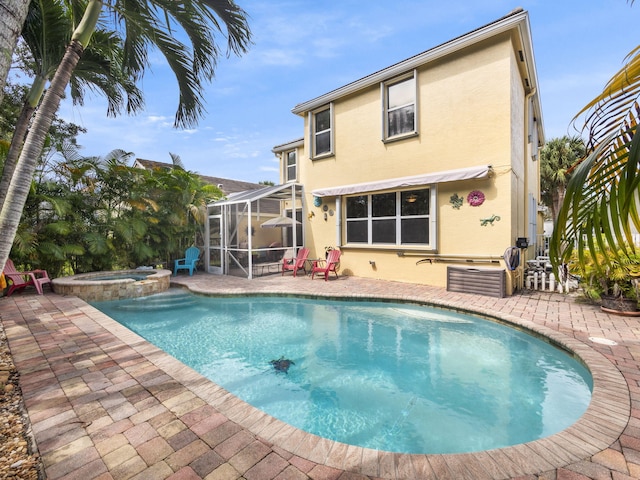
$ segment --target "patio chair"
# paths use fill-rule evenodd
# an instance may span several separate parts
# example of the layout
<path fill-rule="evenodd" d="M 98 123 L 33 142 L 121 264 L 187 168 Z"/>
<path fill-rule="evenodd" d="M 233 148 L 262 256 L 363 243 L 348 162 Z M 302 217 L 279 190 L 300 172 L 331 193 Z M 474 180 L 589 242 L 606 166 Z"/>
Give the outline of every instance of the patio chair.
<path fill-rule="evenodd" d="M 327 281 L 329 276 L 330 271 L 335 273 L 337 279 L 338 275 L 336 269 L 340 259 L 341 251 L 337 249 L 329 251 L 326 260 L 314 260 L 312 268 L 312 280 L 314 277 L 315 273 L 323 273 L 325 281 Z"/>
<path fill-rule="evenodd" d="M 174 262 L 174 270 L 173 275 L 176 277 L 178 270 L 189 270 L 189 275 L 193 275 L 193 273 L 196 268 L 197 262 L 199 261 L 200 251 L 197 247 L 193 246 L 188 248 L 185 252 L 185 258 L 177 259 Z"/>
<path fill-rule="evenodd" d="M 517 246 L 512 246 L 507 248 L 504 253 L 503 257 L 509 274 L 511 278 L 512 288 L 515 292 L 516 289 L 522 290 L 523 284 L 522 271 L 518 268 L 520 265 L 520 250 Z"/>
<path fill-rule="evenodd" d="M 48 284 L 51 286 L 51 281 L 46 270 L 35 270 L 19 272 L 11 259 L 7 259 L 4 271 L 5 278 L 10 282 L 6 296 L 10 296 L 15 290 L 22 290 L 28 286 L 34 286 L 39 295 L 43 295 L 43 285 Z"/>
<path fill-rule="evenodd" d="M 285 271 L 293 271 L 293 276 L 296 277 L 297 272 L 299 269 L 303 269 L 306 275 L 306 263 L 309 253 L 309 249 L 305 247 L 300 249 L 297 254 L 296 258 L 289 258 L 285 255 L 283 259 L 282 271 L 282 275 L 284 275 Z"/>

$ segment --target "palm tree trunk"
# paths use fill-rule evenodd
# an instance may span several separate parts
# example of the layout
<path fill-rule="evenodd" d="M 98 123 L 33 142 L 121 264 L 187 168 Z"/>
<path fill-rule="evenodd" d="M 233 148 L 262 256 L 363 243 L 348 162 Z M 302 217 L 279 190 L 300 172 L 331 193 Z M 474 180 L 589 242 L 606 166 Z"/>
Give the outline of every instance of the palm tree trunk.
<path fill-rule="evenodd" d="M 10 252 L 30 188 L 33 175 L 45 143 L 46 137 L 72 74 L 84 50 L 83 44 L 76 40 L 72 40 L 56 72 L 39 108 L 26 140 L 14 172 L 0 215 L 0 270 L 3 269 Z"/>
<path fill-rule="evenodd" d="M 103 0 L 89 0 L 81 20 L 76 29 L 39 108 L 27 137 L 9 186 L 0 214 L 0 271 L 2 271 L 9 256 L 30 188 L 37 162 L 43 150 L 47 135 L 64 94 L 66 88 L 85 48 L 95 30 L 98 19 L 103 6 Z"/>
<path fill-rule="evenodd" d="M 552 219 L 555 224 L 557 217 L 558 213 L 564 201 L 565 193 L 565 186 L 557 185 L 555 190 L 552 193 L 552 198 L 551 209 Z"/>
<path fill-rule="evenodd" d="M 32 116 L 35 111 L 44 91 L 46 79 L 40 77 L 36 77 L 28 95 L 16 124 L 9 149 L 6 156 L 0 182 L 0 211 L 1 211 L 19 156 L 21 149 L 22 149 Z"/>
<path fill-rule="evenodd" d="M 0 101 L 2 101 L 4 87 L 9 70 L 11 66 L 12 55 L 18 38 L 28 11 L 30 0 L 0 0 Z M 4 268 L 4 261 L 1 266 Z"/>

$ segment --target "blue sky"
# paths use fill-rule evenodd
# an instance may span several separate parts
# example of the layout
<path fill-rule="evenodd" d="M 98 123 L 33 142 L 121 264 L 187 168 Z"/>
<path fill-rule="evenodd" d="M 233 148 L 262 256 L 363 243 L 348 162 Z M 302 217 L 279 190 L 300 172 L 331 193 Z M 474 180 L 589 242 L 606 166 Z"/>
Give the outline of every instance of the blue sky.
<path fill-rule="evenodd" d="M 187 169 L 201 174 L 255 182 L 266 180 L 278 182 L 278 164 L 271 150 L 275 146 L 303 136 L 303 119 L 290 112 L 294 106 L 459 36 L 495 20 L 520 6 L 529 12 L 546 135 L 548 139 L 576 132 L 570 123 L 573 116 L 601 91 L 606 82 L 622 65 L 625 57 L 640 41 L 637 26 L 640 16 L 640 2 L 631 7 L 625 0 L 543 0 L 514 2 L 498 0 L 421 1 L 291 0 L 236 0 L 248 12 L 254 43 L 247 55 L 220 59 L 214 81 L 206 89 L 206 115 L 193 130 L 177 130 L 172 127 L 178 95 L 175 81 L 160 57 L 153 57 L 153 66 L 142 82 L 146 103 L 145 111 L 135 116 L 106 117 L 106 103 L 99 97 L 89 98 L 83 107 L 74 107 L 66 100 L 60 108 L 60 116 L 89 130 L 79 137 L 83 155 L 104 155 L 117 148 L 132 152 L 140 158 L 171 163 L 169 152 L 179 155 Z"/>

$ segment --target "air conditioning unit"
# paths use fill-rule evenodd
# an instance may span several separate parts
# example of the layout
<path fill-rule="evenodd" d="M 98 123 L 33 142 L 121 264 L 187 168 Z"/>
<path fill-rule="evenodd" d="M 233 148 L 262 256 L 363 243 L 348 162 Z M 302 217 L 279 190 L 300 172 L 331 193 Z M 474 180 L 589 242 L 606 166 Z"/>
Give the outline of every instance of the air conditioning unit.
<path fill-rule="evenodd" d="M 504 269 L 494 268 L 483 268 L 447 266 L 447 291 L 484 295 L 501 298 L 506 296 L 506 273 Z"/>

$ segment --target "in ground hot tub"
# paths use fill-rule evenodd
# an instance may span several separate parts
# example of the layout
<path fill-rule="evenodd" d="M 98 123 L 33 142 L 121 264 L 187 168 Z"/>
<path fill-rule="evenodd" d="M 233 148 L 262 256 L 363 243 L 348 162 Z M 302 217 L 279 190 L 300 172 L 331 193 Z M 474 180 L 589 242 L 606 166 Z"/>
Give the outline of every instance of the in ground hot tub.
<path fill-rule="evenodd" d="M 167 270 L 149 270 L 133 269 L 129 270 L 94 272 L 58 278 L 52 280 L 54 292 L 63 295 L 74 295 L 86 301 L 102 301 L 141 297 L 165 291 L 169 288 L 171 271 Z"/>

